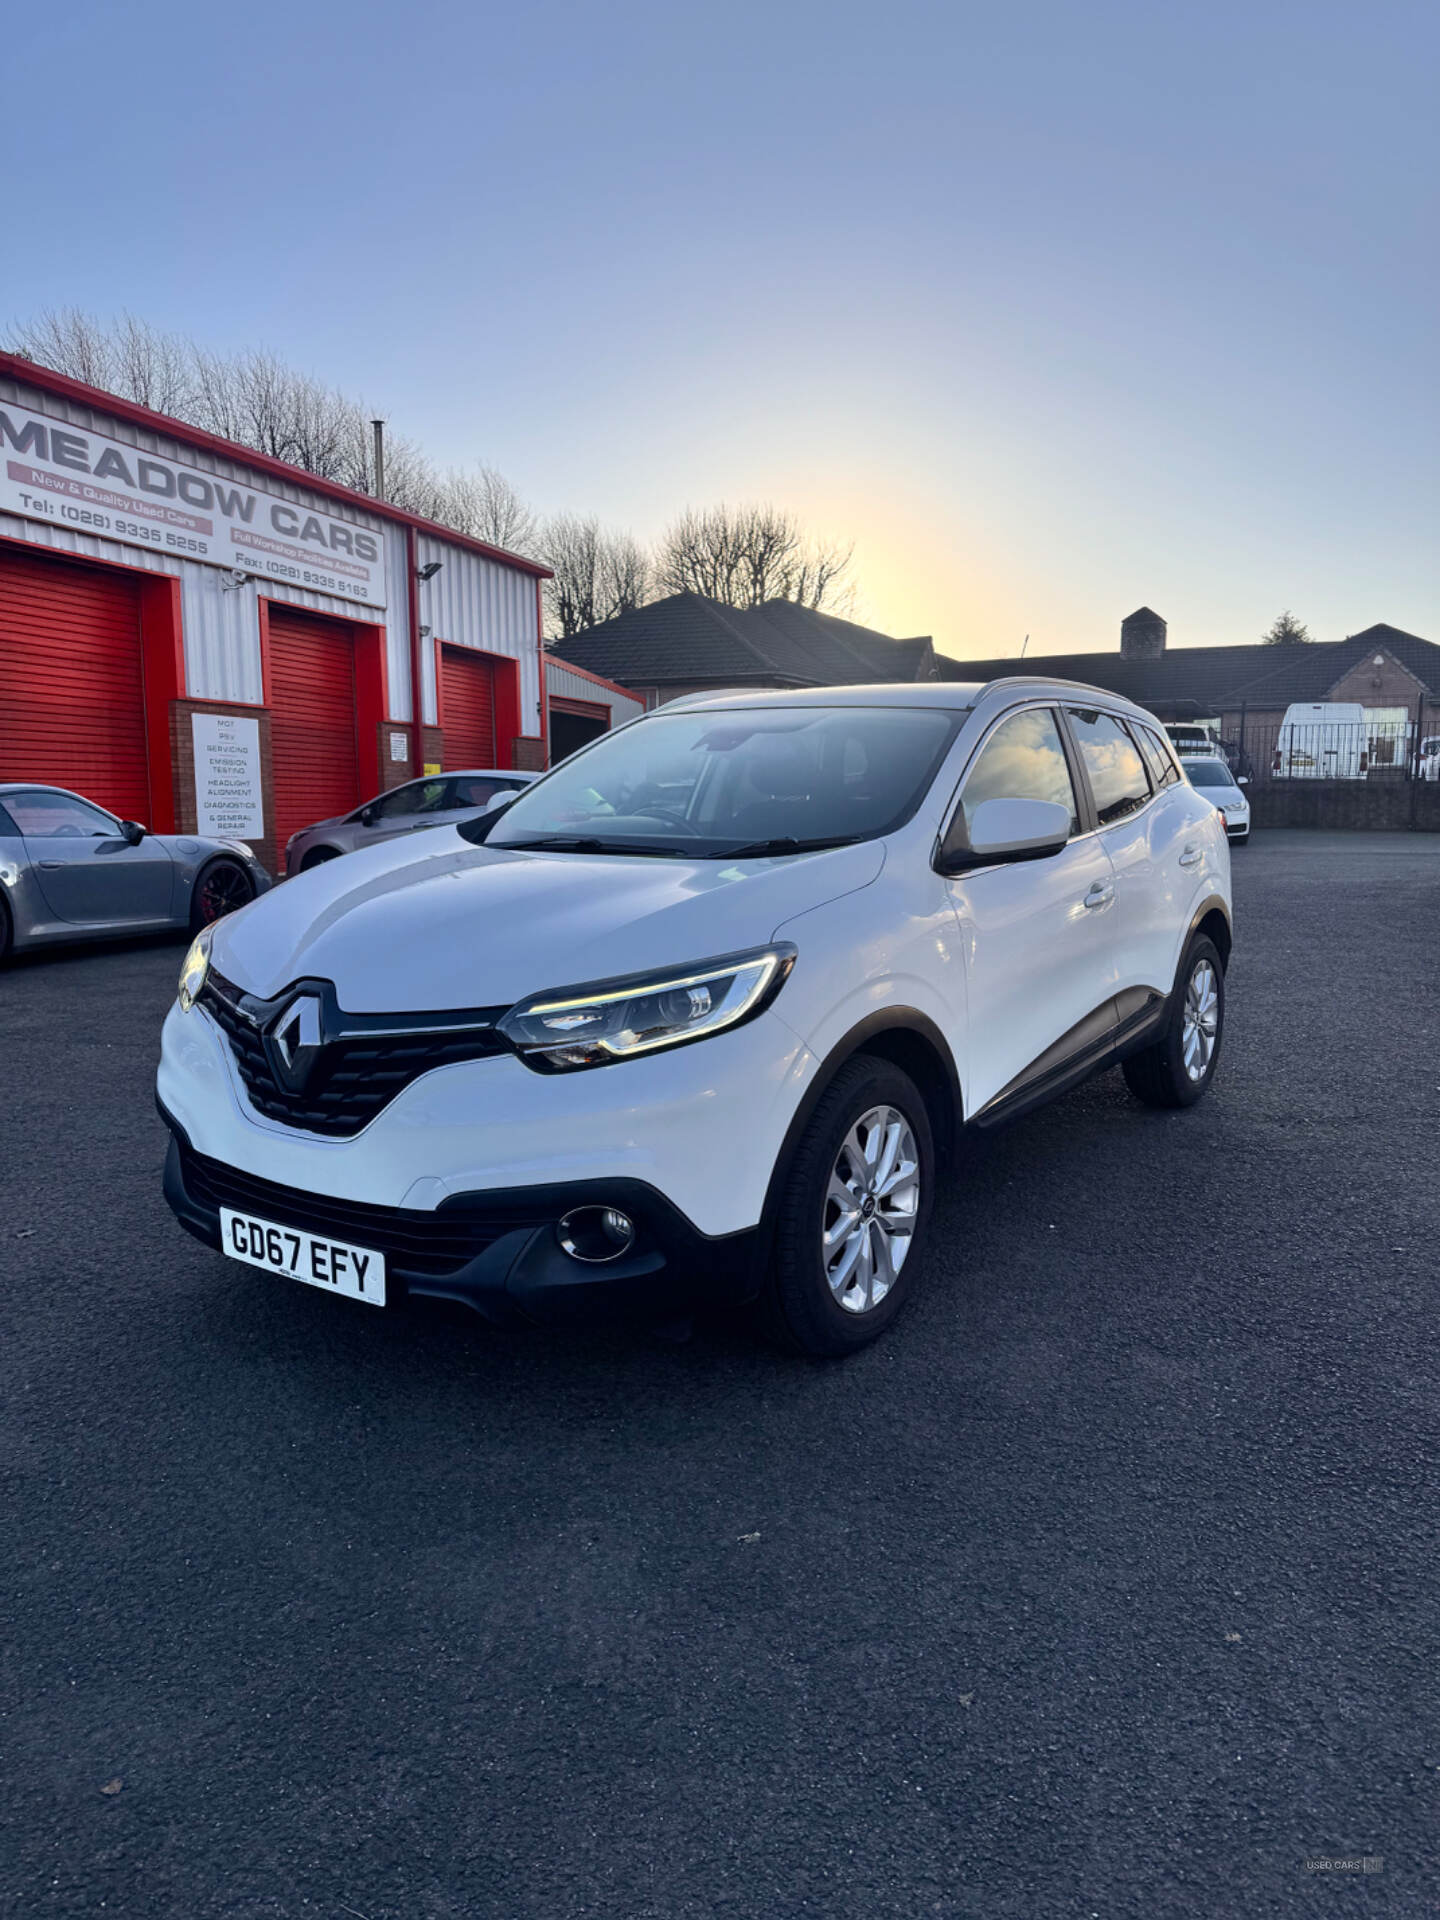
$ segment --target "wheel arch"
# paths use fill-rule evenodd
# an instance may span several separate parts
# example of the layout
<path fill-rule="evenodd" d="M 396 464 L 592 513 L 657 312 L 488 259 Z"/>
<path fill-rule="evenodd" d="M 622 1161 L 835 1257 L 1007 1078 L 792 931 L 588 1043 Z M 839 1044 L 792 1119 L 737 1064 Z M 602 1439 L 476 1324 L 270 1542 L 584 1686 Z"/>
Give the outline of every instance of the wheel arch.
<path fill-rule="evenodd" d="M 193 928 L 197 902 L 202 887 L 208 875 L 216 865 L 226 861 L 245 871 L 245 863 L 236 854 L 220 849 L 205 856 L 195 871 L 189 890 L 189 902 L 188 922 Z M 253 878 L 247 874 L 253 887 Z M 252 892 L 252 900 L 256 894 Z"/>
<path fill-rule="evenodd" d="M 1222 902 L 1216 897 L 1204 905 L 1193 919 L 1182 950 L 1181 958 L 1197 934 L 1203 934 L 1212 940 L 1219 954 L 1223 970 L 1227 970 L 1233 945 L 1233 933 L 1229 916 Z"/>
<path fill-rule="evenodd" d="M 761 1221 L 763 1244 L 770 1246 L 780 1196 L 785 1189 L 794 1155 L 814 1112 L 841 1068 L 863 1054 L 887 1061 L 909 1075 L 923 1096 L 937 1150 L 937 1161 L 943 1168 L 955 1150 L 964 1118 L 962 1089 L 953 1054 L 940 1028 L 918 1009 L 897 1005 L 875 1013 L 851 1028 L 825 1055 L 788 1126 L 770 1180 Z"/>

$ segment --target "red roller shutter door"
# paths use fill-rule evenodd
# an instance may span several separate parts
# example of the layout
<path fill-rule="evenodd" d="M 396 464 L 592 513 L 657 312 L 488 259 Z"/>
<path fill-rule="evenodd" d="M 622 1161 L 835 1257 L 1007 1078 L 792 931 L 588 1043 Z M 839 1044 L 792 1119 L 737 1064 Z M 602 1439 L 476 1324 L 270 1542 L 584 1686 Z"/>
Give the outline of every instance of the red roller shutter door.
<path fill-rule="evenodd" d="M 0 550 L 0 780 L 28 780 L 72 788 L 122 817 L 148 822 L 150 814 L 138 584 L 123 570 L 87 566 Z"/>
<path fill-rule="evenodd" d="M 271 602 L 267 613 L 275 837 L 281 852 L 290 835 L 318 821 L 353 809 L 362 799 L 358 779 L 354 642 L 348 626 L 305 616 Z"/>
<path fill-rule="evenodd" d="M 446 646 L 441 648 L 441 708 L 443 731 L 443 762 L 446 770 L 495 767 L 494 670 L 487 660 L 465 649 Z"/>

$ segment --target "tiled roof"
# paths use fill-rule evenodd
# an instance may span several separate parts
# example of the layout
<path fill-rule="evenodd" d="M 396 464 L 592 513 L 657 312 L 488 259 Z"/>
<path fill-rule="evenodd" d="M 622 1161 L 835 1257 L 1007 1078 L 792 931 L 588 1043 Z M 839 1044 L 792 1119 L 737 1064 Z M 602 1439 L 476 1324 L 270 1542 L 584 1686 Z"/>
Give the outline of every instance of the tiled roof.
<path fill-rule="evenodd" d="M 757 608 L 739 610 L 694 593 L 679 593 L 617 617 L 562 642 L 567 660 L 631 687 L 710 681 L 744 684 L 832 685 L 933 678 L 933 646 L 928 636 L 898 641 L 873 630 L 787 601 L 772 600 Z"/>
<path fill-rule="evenodd" d="M 1382 623 L 1341 641 L 1282 646 L 1264 645 L 1171 648 L 1158 658 L 1125 658 L 1116 652 L 998 658 L 978 661 L 935 657 L 941 678 L 956 681 L 982 681 L 1018 673 L 1087 682 L 1154 708 L 1188 704 L 1208 714 L 1246 704 L 1280 709 L 1294 702 L 1320 700 L 1370 652 L 1384 648 L 1432 692 L 1440 695 L 1440 646 Z"/>

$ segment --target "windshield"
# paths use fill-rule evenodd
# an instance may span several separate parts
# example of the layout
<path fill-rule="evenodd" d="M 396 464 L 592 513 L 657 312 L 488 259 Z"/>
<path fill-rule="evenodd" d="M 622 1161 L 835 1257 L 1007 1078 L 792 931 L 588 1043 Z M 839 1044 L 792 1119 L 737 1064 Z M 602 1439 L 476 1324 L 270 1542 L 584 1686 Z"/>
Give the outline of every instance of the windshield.
<path fill-rule="evenodd" d="M 1192 785 L 1199 787 L 1229 787 L 1235 784 L 1226 763 L 1218 759 L 1186 760 L 1185 767 Z"/>
<path fill-rule="evenodd" d="M 496 847 L 551 846 L 583 852 L 625 851 L 707 857 L 751 851 L 781 853 L 875 837 L 897 828 L 916 810 L 964 715 L 959 709 L 816 707 L 661 714 L 604 737 L 526 790 L 495 824 L 486 841 Z"/>

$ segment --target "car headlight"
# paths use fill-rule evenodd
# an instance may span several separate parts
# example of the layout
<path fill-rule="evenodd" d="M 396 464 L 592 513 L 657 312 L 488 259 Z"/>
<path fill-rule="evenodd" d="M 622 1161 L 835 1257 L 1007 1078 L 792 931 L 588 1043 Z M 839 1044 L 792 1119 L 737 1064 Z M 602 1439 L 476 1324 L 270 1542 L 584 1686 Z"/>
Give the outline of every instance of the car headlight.
<path fill-rule="evenodd" d="M 186 1013 L 193 1007 L 202 990 L 208 973 L 210 949 L 213 936 L 212 929 L 206 929 L 197 935 L 187 952 L 180 974 L 178 991 L 181 1010 Z"/>
<path fill-rule="evenodd" d="M 770 1002 L 793 966 L 796 949 L 786 943 L 777 944 L 700 963 L 693 967 L 551 991 L 518 1003 L 496 1024 L 530 1067 L 546 1071 L 564 1071 L 596 1066 L 711 1036 L 757 1014 Z"/>

